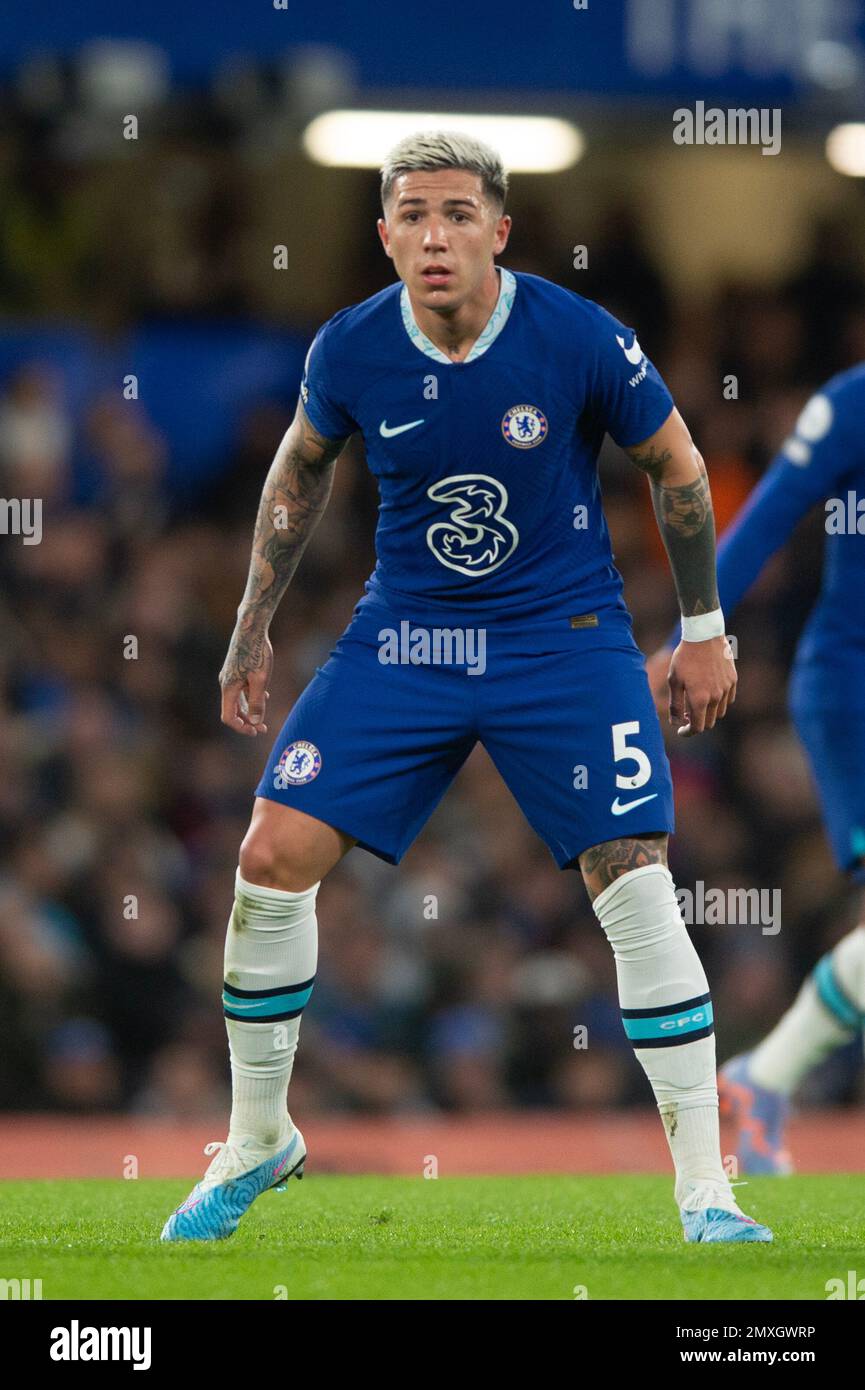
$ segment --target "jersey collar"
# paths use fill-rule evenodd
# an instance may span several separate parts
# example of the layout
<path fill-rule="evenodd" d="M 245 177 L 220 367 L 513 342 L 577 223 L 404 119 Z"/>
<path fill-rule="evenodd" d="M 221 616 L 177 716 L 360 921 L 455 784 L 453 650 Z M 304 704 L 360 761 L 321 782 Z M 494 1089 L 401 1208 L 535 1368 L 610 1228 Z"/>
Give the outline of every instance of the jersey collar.
<path fill-rule="evenodd" d="M 462 365 L 470 362 L 481 356 L 491 345 L 502 331 L 509 317 L 514 301 L 517 284 L 514 274 L 503 267 L 496 267 L 500 277 L 499 295 L 494 310 L 481 333 L 462 363 L 455 363 L 436 347 L 418 325 L 414 316 L 407 288 L 404 284 L 399 298 L 403 322 L 406 332 L 416 347 L 435 361 L 449 365 Z"/>

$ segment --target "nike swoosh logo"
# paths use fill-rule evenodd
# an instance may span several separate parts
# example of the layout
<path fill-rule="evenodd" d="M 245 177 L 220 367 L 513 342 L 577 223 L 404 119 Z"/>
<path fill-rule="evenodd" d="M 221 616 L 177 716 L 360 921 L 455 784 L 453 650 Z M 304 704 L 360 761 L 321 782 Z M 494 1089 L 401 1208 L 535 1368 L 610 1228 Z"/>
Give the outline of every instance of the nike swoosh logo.
<path fill-rule="evenodd" d="M 655 793 L 621 805 L 617 796 L 611 805 L 611 812 L 615 815 L 621 815 L 655 798 L 659 794 Z"/>
<path fill-rule="evenodd" d="M 175 1214 L 181 1214 L 190 1211 L 199 1204 L 203 1200 L 202 1196 L 193 1201 L 189 1201 L 178 1208 Z"/>
<path fill-rule="evenodd" d="M 621 336 L 616 335 L 616 340 L 623 350 L 626 358 L 631 365 L 638 365 L 641 361 L 643 356 L 643 352 L 635 335 L 633 344 L 630 348 L 626 348 L 624 340 Z"/>
<path fill-rule="evenodd" d="M 381 436 L 387 438 L 393 437 L 424 423 L 424 419 L 420 419 L 392 428 L 388 427 L 385 420 L 381 422 L 379 427 Z"/>

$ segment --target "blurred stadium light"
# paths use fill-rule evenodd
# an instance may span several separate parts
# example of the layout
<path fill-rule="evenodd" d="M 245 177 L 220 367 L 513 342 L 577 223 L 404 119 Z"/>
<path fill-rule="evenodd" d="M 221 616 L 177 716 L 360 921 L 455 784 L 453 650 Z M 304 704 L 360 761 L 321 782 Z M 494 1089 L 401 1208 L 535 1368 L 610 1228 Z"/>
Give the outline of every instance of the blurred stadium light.
<path fill-rule="evenodd" d="M 352 98 L 355 90 L 355 73 L 348 54 L 333 45 L 307 44 L 293 48 L 280 64 L 286 95 L 292 109 L 306 119 L 326 109 L 343 105 Z"/>
<path fill-rule="evenodd" d="M 79 92 L 83 105 L 94 111 L 113 116 L 118 112 L 139 111 L 156 105 L 167 97 L 169 89 L 169 56 L 155 45 L 144 42 L 93 40 L 83 47 L 78 60 Z"/>
<path fill-rule="evenodd" d="M 855 177 L 865 177 L 865 123 L 846 123 L 835 127 L 829 134 L 826 143 L 826 156 L 832 168 L 845 175 Z"/>
<path fill-rule="evenodd" d="M 421 129 L 452 129 L 464 131 L 490 143 L 499 150 L 507 168 L 514 172 L 548 173 L 570 168 L 580 159 L 585 147 L 584 135 L 571 123 L 554 117 L 459 114 L 446 112 L 335 110 L 318 116 L 304 131 L 303 144 L 308 155 L 319 164 L 341 167 L 374 168 L 381 165 L 389 150 L 405 135 Z"/>

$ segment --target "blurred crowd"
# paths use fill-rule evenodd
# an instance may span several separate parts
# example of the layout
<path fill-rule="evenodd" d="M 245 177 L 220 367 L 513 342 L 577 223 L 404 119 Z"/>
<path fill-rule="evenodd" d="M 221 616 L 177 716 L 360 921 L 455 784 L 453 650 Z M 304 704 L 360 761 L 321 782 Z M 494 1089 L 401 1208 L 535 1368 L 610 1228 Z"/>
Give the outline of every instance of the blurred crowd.
<path fill-rule="evenodd" d="M 233 449 L 193 505 L 174 496 L 165 478 L 173 441 L 158 434 L 144 404 L 102 394 L 71 414 L 63 375 L 36 360 L 20 363 L 0 386 L 0 496 L 43 499 L 42 543 L 2 537 L 0 606 L 0 1105 L 7 1109 L 119 1110 L 184 1118 L 223 1112 L 228 1104 L 229 1072 L 220 1003 L 223 947 L 238 852 L 267 748 L 228 733 L 219 723 L 217 678 L 245 579 L 256 502 L 273 452 L 294 411 L 294 399 L 252 400 Z M 289 1093 L 292 1111 L 401 1112 L 649 1104 L 648 1089 L 621 1030 L 611 953 L 575 872 L 560 872 L 523 819 L 480 747 L 398 870 L 355 849 L 319 890 L 320 966 Z M 670 862 L 678 886 L 781 889 L 782 930 L 764 935 L 760 923 L 692 928 L 714 992 L 721 1059 L 759 1038 L 789 1003 L 807 969 L 856 921 L 856 906 L 827 849 L 806 765 L 785 711 L 786 672 L 798 631 L 819 584 L 822 530 L 819 515 L 806 521 L 729 624 L 739 641 L 740 696 L 724 723 L 703 739 L 670 742 L 679 820 Z M 611 205 L 588 271 L 577 273 L 539 216 L 517 232 L 503 264 L 546 275 L 601 302 L 640 332 L 707 459 L 720 526 L 728 521 L 788 432 L 812 387 L 865 355 L 865 283 L 839 227 L 821 224 L 793 280 L 764 292 L 730 283 L 712 286 L 701 303 L 677 303 L 627 210 Z M 340 460 L 332 501 L 275 621 L 271 727 L 277 727 L 347 622 L 374 562 L 375 488 L 355 439 Z M 642 649 L 651 651 L 668 635 L 676 606 L 644 479 L 610 446 L 600 465 L 616 554 Z M 16 256 L 19 245 L 41 246 L 55 280 L 87 276 L 92 234 L 74 235 L 75 203 L 49 181 L 19 188 L 0 253 L 0 307 L 16 315 L 45 309 Z M 803 1104 L 861 1097 L 861 1050 L 851 1045 L 806 1082 Z M 188 312 L 176 295 L 137 280 L 141 311 Z M 383 257 L 375 269 L 358 265 L 354 300 L 392 278 Z M 223 286 L 233 284 L 224 235 L 215 248 Z M 218 207 L 190 239 L 227 225 Z M 725 398 L 723 382 L 735 375 L 738 397 Z M 587 1027 L 588 1047 L 573 1046 L 579 1025 Z"/>

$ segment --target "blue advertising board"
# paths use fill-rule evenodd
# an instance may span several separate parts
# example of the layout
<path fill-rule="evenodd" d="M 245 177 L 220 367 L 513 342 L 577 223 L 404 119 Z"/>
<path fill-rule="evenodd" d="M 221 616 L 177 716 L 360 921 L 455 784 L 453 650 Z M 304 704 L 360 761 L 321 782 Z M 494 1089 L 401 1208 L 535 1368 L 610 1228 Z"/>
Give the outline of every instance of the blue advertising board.
<path fill-rule="evenodd" d="M 166 51 L 173 81 L 203 83 L 231 56 L 248 55 L 267 62 L 300 53 L 304 45 L 328 45 L 344 56 L 361 95 L 383 89 L 452 90 L 456 93 L 577 93 L 719 99 L 795 98 L 816 87 L 838 91 L 853 87 L 865 69 L 865 5 L 862 0 L 534 0 L 481 0 L 434 9 L 418 0 L 206 0 L 196 6 L 148 0 L 125 6 L 114 0 L 45 0 L 38 5 L 9 0 L 0 13 L 0 73 L 10 76 L 26 57 L 42 51 L 73 55 L 86 40 L 106 37 L 147 40 Z"/>

